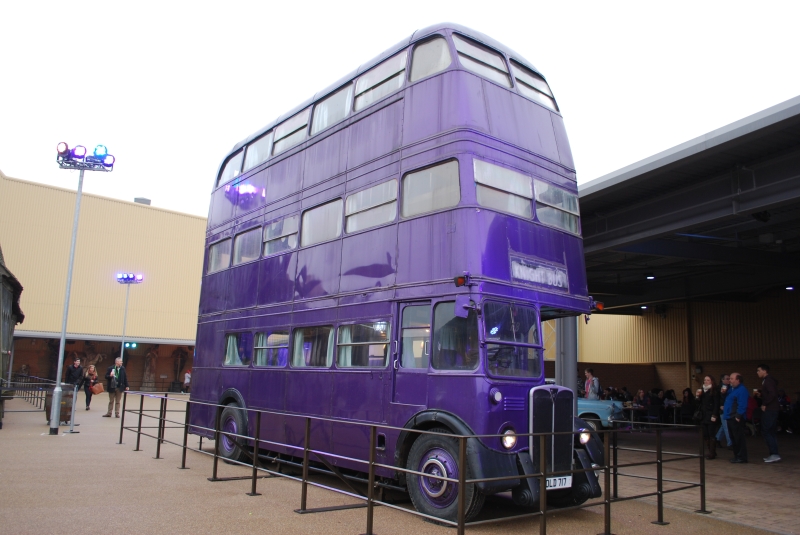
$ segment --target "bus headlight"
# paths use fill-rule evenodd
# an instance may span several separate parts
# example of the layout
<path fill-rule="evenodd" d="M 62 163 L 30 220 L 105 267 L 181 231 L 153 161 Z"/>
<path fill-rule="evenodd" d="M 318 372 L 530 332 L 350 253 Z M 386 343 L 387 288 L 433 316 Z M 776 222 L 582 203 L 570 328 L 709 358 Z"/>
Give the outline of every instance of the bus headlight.
<path fill-rule="evenodd" d="M 514 448 L 517 442 L 517 438 L 514 429 L 510 428 L 504 431 L 503 436 L 501 440 L 502 444 L 505 449 L 510 449 Z"/>
<path fill-rule="evenodd" d="M 582 445 L 584 445 L 589 442 L 591 438 L 591 434 L 584 429 L 582 427 L 580 430 L 579 440 Z"/>

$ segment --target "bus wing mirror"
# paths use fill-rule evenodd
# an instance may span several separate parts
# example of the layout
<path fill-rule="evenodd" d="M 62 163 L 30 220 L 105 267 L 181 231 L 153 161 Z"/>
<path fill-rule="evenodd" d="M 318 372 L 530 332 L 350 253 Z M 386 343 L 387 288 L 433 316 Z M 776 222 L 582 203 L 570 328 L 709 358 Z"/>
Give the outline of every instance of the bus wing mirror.
<path fill-rule="evenodd" d="M 470 309 L 474 308 L 469 295 L 457 295 L 455 303 L 455 316 L 462 318 L 467 318 L 469 314 Z"/>

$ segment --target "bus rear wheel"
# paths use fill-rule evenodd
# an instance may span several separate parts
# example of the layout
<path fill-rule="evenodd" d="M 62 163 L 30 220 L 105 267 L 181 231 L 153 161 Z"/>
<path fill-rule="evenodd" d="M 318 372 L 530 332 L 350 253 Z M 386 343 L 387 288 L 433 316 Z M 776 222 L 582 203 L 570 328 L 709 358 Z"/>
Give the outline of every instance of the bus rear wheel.
<path fill-rule="evenodd" d="M 447 435 L 451 432 L 443 427 L 429 430 L 437 434 L 423 434 L 412 444 L 407 463 L 407 469 L 430 475 L 458 479 L 459 475 L 458 456 L 458 440 Z M 430 477 L 407 474 L 407 485 L 410 497 L 416 509 L 422 513 L 451 521 L 457 521 L 459 484 Z M 479 513 L 484 503 L 484 495 L 478 491 L 475 484 L 466 484 L 465 489 L 465 519 L 469 520 Z M 470 476 L 469 470 L 466 475 L 467 480 Z"/>
<path fill-rule="evenodd" d="M 244 410 L 235 403 L 229 403 L 222 411 L 220 418 L 220 430 L 225 433 L 242 435 L 246 434 L 246 426 L 244 414 Z M 220 434 L 219 447 L 219 455 L 226 460 L 244 462 L 249 458 L 237 443 L 241 443 L 243 439 L 225 434 Z"/>

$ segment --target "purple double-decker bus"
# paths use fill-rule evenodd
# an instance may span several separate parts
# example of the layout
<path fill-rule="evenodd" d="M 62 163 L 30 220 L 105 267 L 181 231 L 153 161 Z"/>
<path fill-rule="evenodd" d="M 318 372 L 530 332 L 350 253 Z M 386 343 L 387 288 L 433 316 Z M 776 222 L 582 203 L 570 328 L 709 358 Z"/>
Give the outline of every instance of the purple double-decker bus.
<path fill-rule="evenodd" d="M 369 428 L 339 422 L 368 422 L 404 429 L 379 431 L 375 455 L 379 463 L 457 479 L 457 440 L 447 435 L 503 435 L 488 439 L 468 438 L 467 478 L 510 478 L 465 485 L 468 516 L 478 514 L 486 495 L 510 490 L 519 505 L 539 504 L 539 482 L 518 476 L 539 472 L 539 440 L 517 434 L 577 430 L 571 389 L 544 384 L 541 321 L 589 312 L 575 172 L 562 116 L 546 80 L 527 60 L 488 36 L 451 23 L 418 31 L 240 143 L 224 158 L 214 184 L 209 216 L 191 399 L 225 406 L 220 415 L 222 429 L 251 437 L 255 432 L 251 408 L 277 412 L 263 416 L 260 439 L 302 447 L 305 415 L 319 417 L 311 426 L 311 448 L 333 454 L 323 462 L 340 474 L 358 478 L 365 466 L 347 459 L 368 459 Z M 417 510 L 443 519 L 456 518 L 458 484 L 382 468 L 377 471 L 384 484 L 406 487 Z M 594 438 L 557 435 L 548 440 L 548 472 L 602 465 Z M 548 503 L 571 506 L 601 494 L 593 471 L 548 479 Z M 249 445 L 222 437 L 221 454 L 234 461 L 247 459 Z M 216 409 L 197 406 L 191 412 L 191 424 L 214 428 Z M 290 461 L 298 449 L 262 445 L 261 455 Z"/>

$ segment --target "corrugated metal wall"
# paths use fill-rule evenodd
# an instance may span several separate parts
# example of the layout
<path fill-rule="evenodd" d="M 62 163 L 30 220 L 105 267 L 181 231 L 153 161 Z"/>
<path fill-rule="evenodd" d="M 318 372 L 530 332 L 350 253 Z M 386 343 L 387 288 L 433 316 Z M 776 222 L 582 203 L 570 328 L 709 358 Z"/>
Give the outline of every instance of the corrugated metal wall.
<path fill-rule="evenodd" d="M 641 316 L 628 316 L 604 314 L 591 314 L 589 323 L 579 322 L 579 361 L 584 362 L 611 363 L 636 363 L 685 362 L 688 349 L 685 306 L 681 304 L 671 304 L 666 314 L 645 313 Z"/>
<path fill-rule="evenodd" d="M 116 273 L 127 269 L 145 275 L 145 283 L 131 287 L 126 334 L 130 337 L 194 340 L 195 336 L 204 250 L 205 219 L 133 203 L 84 194 L 82 198 L 67 333 L 117 336 L 121 334 L 126 288 L 115 281 Z M 0 237 L 8 266 L 24 284 L 21 305 L 26 314 L 24 325 L 19 326 L 18 331 L 60 332 L 75 199 L 74 191 L 11 179 L 0 173 Z"/>
<path fill-rule="evenodd" d="M 797 359 L 800 355 L 800 293 L 779 290 L 774 294 L 754 303 L 718 302 L 692 302 L 692 332 L 693 348 L 691 363 L 711 362 Z M 579 360 L 583 362 L 612 363 L 670 363 L 685 362 L 690 358 L 686 303 L 670 303 L 660 315 L 651 307 L 641 316 L 625 316 L 605 314 L 592 314 L 589 324 L 579 323 Z"/>

